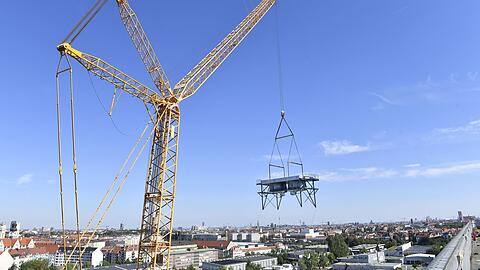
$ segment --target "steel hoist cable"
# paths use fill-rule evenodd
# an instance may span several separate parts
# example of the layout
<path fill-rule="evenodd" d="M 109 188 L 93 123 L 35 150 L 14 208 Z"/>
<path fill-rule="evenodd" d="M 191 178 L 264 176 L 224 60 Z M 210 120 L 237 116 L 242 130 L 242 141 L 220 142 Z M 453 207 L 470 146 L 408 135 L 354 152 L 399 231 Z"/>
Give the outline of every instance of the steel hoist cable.
<path fill-rule="evenodd" d="M 316 201 L 315 194 L 318 189 L 314 187 L 314 182 L 319 180 L 310 176 L 306 176 L 304 172 L 304 167 L 294 133 L 287 121 L 285 117 L 285 100 L 281 52 L 279 18 L 279 4 L 277 0 L 275 3 L 275 37 L 277 58 L 278 86 L 281 116 L 276 132 L 268 166 L 268 179 L 261 180 L 256 184 L 260 186 L 259 196 L 260 194 L 263 211 L 267 205 L 274 204 L 278 211 L 283 197 L 287 192 L 296 197 L 299 204 L 303 208 L 303 203 L 309 199 L 316 208 Z M 286 182 L 288 177 L 293 177 L 298 183 L 298 187 L 291 187 Z M 284 190 L 276 190 L 271 183 L 285 183 L 286 187 Z"/>
<path fill-rule="evenodd" d="M 109 118 L 117 132 L 125 136 L 129 136 L 121 130 L 120 129 L 115 122 L 113 118 L 111 113 L 109 113 L 101 99 L 95 86 L 91 77 L 91 72 L 87 71 L 89 78 L 89 82 L 90 80 L 91 87 L 96 97 L 102 108 L 105 113 Z"/>
<path fill-rule="evenodd" d="M 285 100 L 283 88 L 282 66 L 281 51 L 280 40 L 279 19 L 279 5 L 277 0 L 274 5 L 275 5 L 275 28 L 276 40 L 277 62 L 278 81 L 280 104 L 280 108 L 283 113 L 285 110 Z"/>
<path fill-rule="evenodd" d="M 75 119 L 74 102 L 73 79 L 73 70 L 70 62 L 68 58 L 65 54 L 61 53 L 57 69 L 56 76 L 57 120 L 57 141 L 59 165 L 59 174 L 60 194 L 61 206 L 62 226 L 64 257 L 66 256 L 66 247 L 67 245 L 65 227 L 65 209 L 64 205 L 63 182 L 62 154 L 61 131 L 61 112 L 60 95 L 61 89 L 59 79 L 60 75 L 65 72 L 68 72 L 70 103 L 70 116 L 71 138 L 72 150 L 73 172 L 74 195 L 75 205 L 75 219 L 76 223 L 77 245 L 81 246 L 79 209 L 78 194 L 77 169 L 76 149 L 75 132 Z M 67 67 L 63 69 L 60 69 L 64 56 Z M 81 256 L 78 261 L 80 261 L 79 268 L 82 269 Z"/>
<path fill-rule="evenodd" d="M 77 24 L 69 33 L 65 38 L 62 43 L 66 42 L 71 44 L 92 20 L 105 4 L 108 0 L 97 0 L 90 10 L 87 12 Z M 69 38 L 72 37 L 71 39 Z"/>
<path fill-rule="evenodd" d="M 115 186 L 118 180 L 123 173 L 138 145 L 144 136 L 151 122 L 148 122 L 145 127 L 128 154 L 121 167 L 115 176 L 113 180 L 100 202 L 96 209 L 89 219 L 85 228 L 81 236 L 82 240 L 91 228 L 91 224 L 100 210 L 111 192 Z M 67 262 L 70 261 L 73 252 L 68 256 Z M 74 251 L 79 247 L 76 244 L 73 249 Z"/>
<path fill-rule="evenodd" d="M 71 65 L 66 69 L 62 70 L 60 69 L 62 61 L 64 55 L 60 55 L 60 56 L 55 77 L 56 81 L 56 103 L 57 125 L 57 141 L 58 157 L 59 189 L 60 193 L 61 215 L 62 238 L 64 254 L 66 254 L 66 243 L 65 220 L 64 201 L 63 186 L 63 177 L 62 158 L 62 154 L 61 131 L 61 121 L 60 98 L 60 92 L 59 77 L 62 73 L 71 69 Z M 68 65 L 69 63 L 67 58 Z"/>
<path fill-rule="evenodd" d="M 71 139 L 72 151 L 73 173 L 74 190 L 75 204 L 76 228 L 78 245 L 81 246 L 80 229 L 79 205 L 78 194 L 77 170 L 76 148 L 75 129 L 75 117 L 74 102 L 73 79 L 73 73 L 70 67 L 69 77 L 70 81 L 69 85 L 70 91 L 70 109 L 71 131 Z M 80 270 L 82 269 L 82 259 L 80 254 L 79 261 L 79 266 Z"/>
<path fill-rule="evenodd" d="M 143 152 L 145 148 L 155 132 L 155 128 L 153 128 L 149 135 L 146 139 L 141 148 L 135 157 L 135 158 L 125 174 L 122 180 L 116 190 L 109 202 L 106 208 L 103 212 L 94 229 L 91 233 L 88 239 L 85 244 L 85 246 L 80 253 L 80 257 L 82 256 L 90 242 L 94 238 L 97 231 L 105 218 L 113 203 L 116 199 L 122 188 L 129 176 L 131 172 L 134 168 L 139 158 Z M 77 263 L 77 261 L 74 265 L 74 268 Z M 143 137 L 143 133 L 140 138 Z M 147 125 L 147 126 L 151 123 L 148 123 Z M 73 254 L 73 253 L 69 255 L 71 256 Z"/>

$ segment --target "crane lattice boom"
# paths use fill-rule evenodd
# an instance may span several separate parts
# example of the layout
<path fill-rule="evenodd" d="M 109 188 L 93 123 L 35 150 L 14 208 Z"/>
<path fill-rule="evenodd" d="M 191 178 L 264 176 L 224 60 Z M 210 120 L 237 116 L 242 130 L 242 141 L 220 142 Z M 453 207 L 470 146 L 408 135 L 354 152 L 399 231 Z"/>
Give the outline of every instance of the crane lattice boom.
<path fill-rule="evenodd" d="M 170 84 L 164 71 L 143 29 L 135 13 L 131 8 L 127 0 L 117 0 L 120 16 L 125 28 L 138 52 L 140 57 L 152 79 L 154 83 L 164 97 L 168 97 L 172 95 L 172 91 L 170 88 Z"/>
<path fill-rule="evenodd" d="M 135 79 L 99 58 L 79 51 L 80 50 L 74 49 L 69 43 L 62 43 L 57 47 L 59 51 L 63 52 L 76 60 L 89 71 L 101 79 L 113 84 L 116 88 L 120 89 L 140 99 L 146 103 L 155 104 L 161 102 L 162 98 L 155 92 L 150 89 L 146 86 Z"/>

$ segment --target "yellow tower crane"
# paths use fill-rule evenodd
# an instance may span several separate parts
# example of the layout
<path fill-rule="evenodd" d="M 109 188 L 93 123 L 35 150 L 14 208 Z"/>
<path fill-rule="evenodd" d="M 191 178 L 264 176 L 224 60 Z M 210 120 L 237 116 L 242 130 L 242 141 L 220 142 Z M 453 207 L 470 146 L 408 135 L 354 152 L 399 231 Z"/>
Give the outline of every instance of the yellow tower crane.
<path fill-rule="evenodd" d="M 155 108 L 155 123 L 146 182 L 138 253 L 137 268 L 152 269 L 169 268 L 173 223 L 177 162 L 178 143 L 180 127 L 180 110 L 179 103 L 195 93 L 240 43 L 269 10 L 274 4 L 276 0 L 262 0 L 234 30 L 230 33 L 185 76 L 172 88 L 162 67 L 136 15 L 130 6 L 127 0 L 116 0 L 119 10 L 121 19 L 137 51 L 153 81 L 158 91 L 153 90 L 100 58 L 80 51 L 71 46 L 73 41 L 98 12 L 107 0 L 98 0 L 93 7 L 61 44 L 56 47 L 61 54 L 75 59 L 85 68 L 99 78 L 113 84 L 115 88 L 126 92 Z M 166 265 L 162 265 L 160 255 L 165 256 Z"/>

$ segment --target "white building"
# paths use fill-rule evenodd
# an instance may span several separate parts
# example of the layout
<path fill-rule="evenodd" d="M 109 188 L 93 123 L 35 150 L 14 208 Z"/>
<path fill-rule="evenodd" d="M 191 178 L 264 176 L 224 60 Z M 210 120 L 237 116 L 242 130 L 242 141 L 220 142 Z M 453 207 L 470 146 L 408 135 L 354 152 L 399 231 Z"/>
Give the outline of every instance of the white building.
<path fill-rule="evenodd" d="M 303 229 L 301 232 L 297 233 L 292 233 L 290 236 L 290 237 L 300 239 L 310 239 L 317 238 L 321 236 L 324 236 L 319 233 L 314 231 L 314 229 Z"/>
<path fill-rule="evenodd" d="M 10 255 L 8 251 L 0 251 L 0 270 L 7 270 L 13 265 L 14 261 L 13 257 Z"/>
<path fill-rule="evenodd" d="M 265 270 L 294 270 L 294 268 L 292 264 L 284 264 L 282 265 L 278 265 L 270 267 L 267 267 L 263 269 Z"/>
<path fill-rule="evenodd" d="M 204 262 L 202 266 L 202 270 L 217 270 L 224 267 L 230 270 L 245 270 L 248 263 L 259 265 L 262 269 L 269 268 L 271 269 L 277 265 L 277 258 L 268 256 L 249 256 L 245 257 L 231 259 L 227 259 L 209 262 Z"/>
<path fill-rule="evenodd" d="M 197 268 L 201 268 L 205 262 L 209 262 L 218 260 L 219 251 L 215 249 L 211 248 L 198 249 L 197 244 L 187 245 L 172 246 L 170 257 L 170 267 L 178 269 L 185 269 L 189 266 L 192 265 Z M 165 257 L 163 257 L 163 264 L 166 264 Z"/>
<path fill-rule="evenodd" d="M 226 260 L 217 261 L 211 262 L 204 262 L 202 266 L 202 270 L 217 270 L 221 268 L 226 268 L 229 270 L 245 270 L 246 268 L 246 262 L 236 260 L 232 259 L 228 259 Z"/>
<path fill-rule="evenodd" d="M 121 264 L 131 262 L 135 262 L 137 258 L 138 248 L 137 246 L 107 246 L 109 247 L 104 247 L 102 248 L 102 252 L 104 256 L 104 261 L 106 261 L 112 264 Z"/>
<path fill-rule="evenodd" d="M 405 264 L 410 265 L 420 264 L 423 265 L 427 265 L 435 259 L 435 255 L 431 254 L 413 254 L 405 257 Z"/>
<path fill-rule="evenodd" d="M 256 242 L 260 242 L 261 235 L 258 233 L 230 233 L 228 236 L 228 240 L 235 241 L 241 241 Z"/>
<path fill-rule="evenodd" d="M 93 267 L 101 266 L 103 261 L 103 254 L 100 248 L 88 247 L 83 248 L 84 252 L 82 256 L 82 265 L 89 265 Z M 63 248 L 61 246 L 55 255 L 54 266 L 63 266 L 70 256 L 69 263 L 79 263 L 79 258 L 80 252 L 77 247 L 71 256 L 70 255 L 73 250 L 73 247 L 67 247 L 66 251 L 67 255 L 65 256 Z"/>
<path fill-rule="evenodd" d="M 100 249 L 106 246 L 106 242 L 104 241 L 93 241 L 87 246 L 95 248 L 100 248 Z"/>
<path fill-rule="evenodd" d="M 113 246 L 117 245 L 122 246 L 138 246 L 140 241 L 140 236 L 138 235 L 128 235 L 126 236 L 116 237 L 108 240 L 106 241 L 105 246 Z"/>
<path fill-rule="evenodd" d="M 353 254 L 368 253 L 372 253 L 377 251 L 377 248 L 380 252 L 381 251 L 385 249 L 385 245 L 383 244 L 362 244 L 350 248 Z"/>
<path fill-rule="evenodd" d="M 3 238 L 7 237 L 6 236 L 7 230 L 7 228 L 5 224 L 0 224 L 0 239 Z"/>
<path fill-rule="evenodd" d="M 40 248 L 28 248 L 26 249 L 10 250 L 8 251 L 13 258 L 14 260 L 14 264 L 18 267 L 20 267 L 23 263 L 34 260 L 45 260 L 51 263 L 53 263 L 54 253 L 49 253 L 46 249 Z"/>
<path fill-rule="evenodd" d="M 379 251 L 379 252 L 368 253 L 360 254 L 356 254 L 352 256 L 338 258 L 339 263 L 340 262 L 353 263 L 371 263 L 369 264 L 376 263 L 381 263 L 385 262 L 385 255 L 383 251 Z"/>
<path fill-rule="evenodd" d="M 380 252 L 366 253 L 362 254 L 358 254 L 351 256 L 338 258 L 338 262 L 332 265 L 333 270 L 346 270 L 344 269 L 353 270 L 392 270 L 401 268 L 402 263 L 398 262 L 392 263 L 386 263 L 384 251 L 378 251 Z"/>
<path fill-rule="evenodd" d="M 385 255 L 388 256 L 398 257 L 402 257 L 405 255 L 405 251 L 411 248 L 413 243 L 409 242 L 398 246 L 393 249 L 385 250 Z"/>
<path fill-rule="evenodd" d="M 402 264 L 400 263 L 376 263 L 372 264 L 366 263 L 351 263 L 339 262 L 332 265 L 332 269 L 335 270 L 346 270 L 344 269 L 353 270 L 393 270 L 402 269 Z"/>
<path fill-rule="evenodd" d="M 232 254 L 233 258 L 240 257 L 242 257 L 249 254 L 267 254 L 271 252 L 275 247 L 276 246 L 266 246 L 266 245 L 262 243 L 250 242 L 233 242 L 231 243 L 235 246 L 232 249 Z"/>

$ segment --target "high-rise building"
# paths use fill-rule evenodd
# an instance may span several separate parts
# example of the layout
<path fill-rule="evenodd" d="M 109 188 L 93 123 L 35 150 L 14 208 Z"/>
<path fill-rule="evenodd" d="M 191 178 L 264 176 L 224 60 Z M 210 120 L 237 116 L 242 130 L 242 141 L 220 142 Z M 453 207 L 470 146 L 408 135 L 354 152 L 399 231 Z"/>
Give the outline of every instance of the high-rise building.
<path fill-rule="evenodd" d="M 462 211 L 458 211 L 458 221 L 463 222 L 463 215 Z"/>
<path fill-rule="evenodd" d="M 11 221 L 10 229 L 9 233 L 9 237 L 12 238 L 16 238 L 20 237 L 20 223 L 18 223 L 15 221 Z"/>
<path fill-rule="evenodd" d="M 124 230 L 124 226 L 123 223 L 120 223 L 120 226 L 119 230 L 122 231 Z"/>

